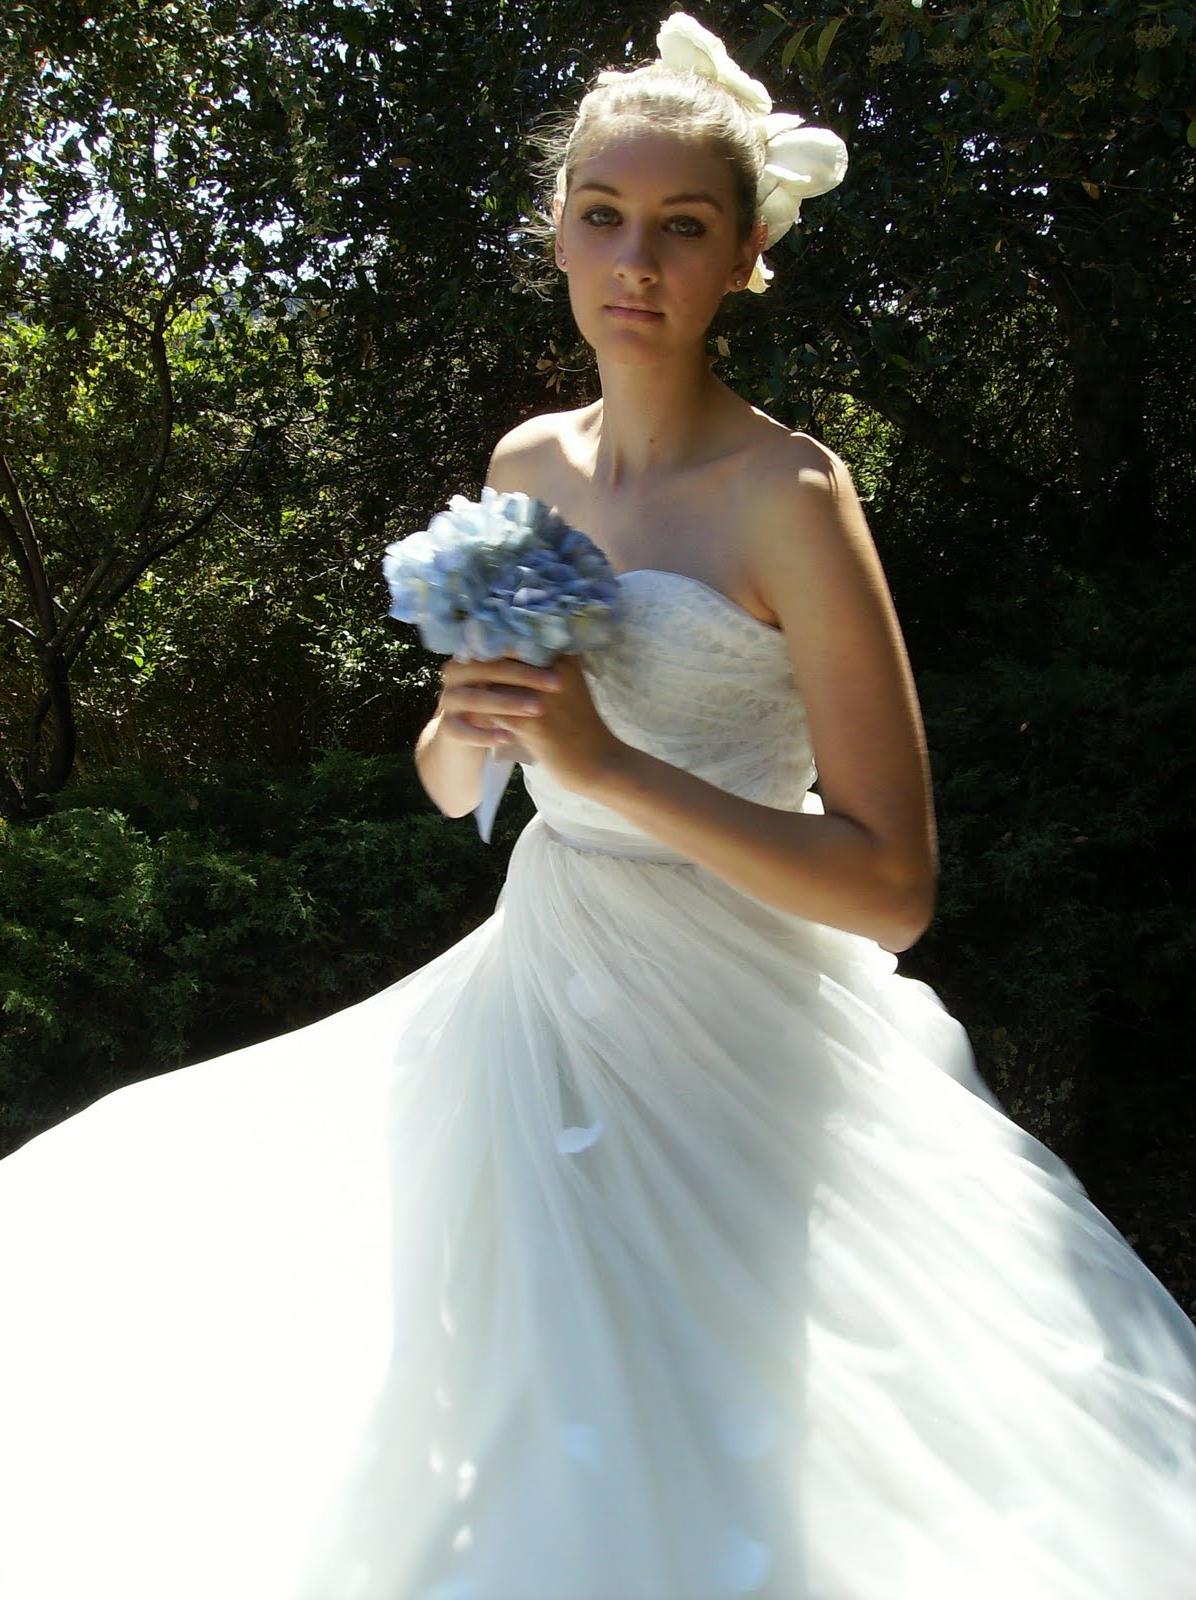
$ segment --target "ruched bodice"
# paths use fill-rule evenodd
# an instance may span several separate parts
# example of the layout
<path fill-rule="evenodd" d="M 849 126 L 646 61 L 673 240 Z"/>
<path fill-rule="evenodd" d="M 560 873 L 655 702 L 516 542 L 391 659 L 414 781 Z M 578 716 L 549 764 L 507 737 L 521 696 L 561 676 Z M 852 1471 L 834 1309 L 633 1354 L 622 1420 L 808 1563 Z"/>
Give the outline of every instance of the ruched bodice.
<path fill-rule="evenodd" d="M 805 708 L 795 683 L 783 633 L 756 618 L 720 592 L 687 575 L 658 569 L 637 569 L 621 575 L 621 620 L 608 647 L 582 656 L 582 667 L 597 711 L 618 738 L 733 793 L 778 809 L 800 810 L 816 774 Z M 611 808 L 559 784 L 540 764 L 522 767 L 524 784 L 546 824 L 568 839 L 625 854 L 643 853 L 657 859 L 682 859 Z"/>

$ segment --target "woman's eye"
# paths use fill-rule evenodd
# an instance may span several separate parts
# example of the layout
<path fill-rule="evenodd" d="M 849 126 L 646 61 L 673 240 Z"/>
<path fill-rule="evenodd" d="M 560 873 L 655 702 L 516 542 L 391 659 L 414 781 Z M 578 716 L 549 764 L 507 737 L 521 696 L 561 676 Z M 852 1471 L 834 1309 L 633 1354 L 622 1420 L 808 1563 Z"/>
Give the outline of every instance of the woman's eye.
<path fill-rule="evenodd" d="M 681 222 L 688 225 L 681 236 L 696 238 L 705 232 L 705 226 L 697 219 L 690 216 L 677 216 L 670 219 L 670 222 Z M 602 214 L 617 215 L 611 207 L 604 206 L 592 207 L 584 213 L 582 220 L 589 222 L 596 216 Z"/>

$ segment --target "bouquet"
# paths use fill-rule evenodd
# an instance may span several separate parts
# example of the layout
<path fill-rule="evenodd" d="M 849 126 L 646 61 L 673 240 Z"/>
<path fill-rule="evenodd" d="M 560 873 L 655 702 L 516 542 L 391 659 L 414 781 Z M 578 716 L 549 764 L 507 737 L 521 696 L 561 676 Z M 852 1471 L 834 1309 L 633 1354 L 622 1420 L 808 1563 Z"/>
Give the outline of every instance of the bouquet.
<path fill-rule="evenodd" d="M 621 594 L 617 579 L 603 551 L 585 534 L 567 524 L 542 501 L 520 492 L 500 492 L 485 486 L 479 503 L 454 494 L 447 510 L 434 516 L 428 527 L 387 546 L 383 567 L 391 598 L 389 616 L 417 625 L 425 648 L 459 660 L 493 660 L 508 654 L 537 667 L 549 666 L 561 653 L 578 653 L 606 646 L 620 614 Z M 493 819 L 515 763 L 487 751 L 481 799 L 474 813 L 481 838 L 489 843 Z"/>

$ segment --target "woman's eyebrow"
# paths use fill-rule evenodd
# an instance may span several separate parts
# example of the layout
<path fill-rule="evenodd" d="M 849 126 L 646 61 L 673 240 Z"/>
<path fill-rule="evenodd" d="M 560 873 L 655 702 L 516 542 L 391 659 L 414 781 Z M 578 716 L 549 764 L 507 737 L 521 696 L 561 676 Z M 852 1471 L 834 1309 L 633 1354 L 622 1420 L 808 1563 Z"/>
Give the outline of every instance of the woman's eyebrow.
<path fill-rule="evenodd" d="M 724 208 L 714 196 L 705 191 L 696 191 L 676 194 L 665 198 L 661 203 L 667 205 L 696 202 L 709 204 L 721 213 Z M 620 191 L 609 185 L 593 181 L 588 181 L 577 186 L 578 190 L 595 190 L 622 199 Z"/>

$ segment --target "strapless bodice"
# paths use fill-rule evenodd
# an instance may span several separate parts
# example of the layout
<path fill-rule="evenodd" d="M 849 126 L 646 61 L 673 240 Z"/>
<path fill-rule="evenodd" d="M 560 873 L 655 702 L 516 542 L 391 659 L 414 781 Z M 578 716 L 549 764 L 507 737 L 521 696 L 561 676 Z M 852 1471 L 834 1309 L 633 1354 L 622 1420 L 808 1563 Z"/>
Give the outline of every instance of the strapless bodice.
<path fill-rule="evenodd" d="M 596 709 L 618 739 L 692 773 L 727 791 L 774 808 L 800 811 L 816 774 L 804 705 L 794 681 L 784 633 L 756 618 L 720 592 L 684 574 L 655 569 L 637 569 L 620 575 L 619 621 L 609 645 L 579 658 Z M 557 783 L 543 766 L 521 764 L 524 784 L 546 825 L 571 842 L 657 859 L 685 860 L 609 807 Z"/>

